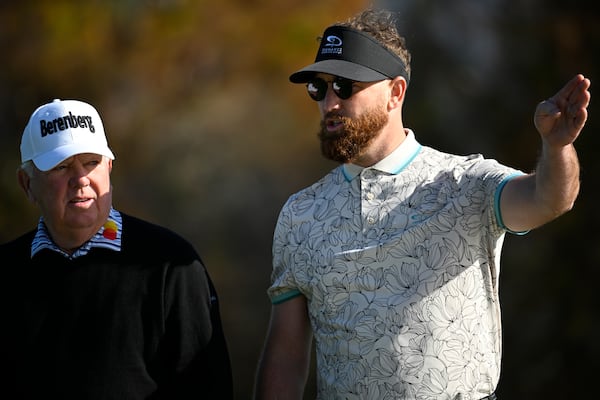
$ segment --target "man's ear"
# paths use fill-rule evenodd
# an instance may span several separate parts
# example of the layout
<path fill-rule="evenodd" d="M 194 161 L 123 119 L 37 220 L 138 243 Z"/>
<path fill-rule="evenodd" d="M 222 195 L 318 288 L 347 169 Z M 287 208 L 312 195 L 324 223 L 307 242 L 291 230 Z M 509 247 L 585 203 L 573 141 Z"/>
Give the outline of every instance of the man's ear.
<path fill-rule="evenodd" d="M 404 101 L 407 85 L 407 80 L 403 77 L 399 76 L 391 80 L 391 95 L 389 105 L 390 110 L 396 108 L 401 107 Z"/>
<path fill-rule="evenodd" d="M 20 167 L 17 172 L 17 177 L 18 183 L 31 203 L 35 204 L 36 200 L 30 186 L 31 180 L 30 176 Z"/>

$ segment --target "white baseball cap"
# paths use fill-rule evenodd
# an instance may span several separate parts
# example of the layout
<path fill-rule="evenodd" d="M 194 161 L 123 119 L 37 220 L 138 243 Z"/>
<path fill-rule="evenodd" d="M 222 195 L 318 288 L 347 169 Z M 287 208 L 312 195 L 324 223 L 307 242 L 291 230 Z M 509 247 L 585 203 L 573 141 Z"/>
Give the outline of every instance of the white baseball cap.
<path fill-rule="evenodd" d="M 66 159 L 75 155 L 83 153 L 92 153 L 102 155 L 111 159 L 115 158 L 108 145 L 101 119 L 95 108 L 89 104 L 78 100 L 64 100 L 56 99 L 49 103 L 38 107 L 31 116 L 22 136 L 20 149 L 22 163 L 31 159 L 39 170 L 48 171 Z"/>

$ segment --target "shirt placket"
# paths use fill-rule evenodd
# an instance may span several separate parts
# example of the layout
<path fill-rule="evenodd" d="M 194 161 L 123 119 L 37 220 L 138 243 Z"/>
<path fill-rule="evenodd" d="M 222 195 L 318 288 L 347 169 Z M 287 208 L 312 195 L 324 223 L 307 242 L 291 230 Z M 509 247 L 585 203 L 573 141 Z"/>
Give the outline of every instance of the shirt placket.
<path fill-rule="evenodd" d="M 367 240 L 377 237 L 376 233 L 378 229 L 380 220 L 380 200 L 378 199 L 379 185 L 377 184 L 378 172 L 372 169 L 365 169 L 361 174 L 361 215 L 363 231 L 363 235 Z"/>

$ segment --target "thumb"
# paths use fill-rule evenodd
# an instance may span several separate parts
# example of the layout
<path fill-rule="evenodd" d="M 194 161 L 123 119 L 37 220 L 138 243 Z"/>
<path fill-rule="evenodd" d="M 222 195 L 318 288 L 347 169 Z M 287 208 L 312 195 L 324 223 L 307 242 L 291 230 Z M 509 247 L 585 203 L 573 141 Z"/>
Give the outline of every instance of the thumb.
<path fill-rule="evenodd" d="M 534 123 L 537 130 L 541 132 L 547 130 L 554 121 L 560 117 L 561 113 L 560 109 L 557 106 L 554 101 L 550 100 L 546 100 L 539 103 L 536 109 L 534 116 Z"/>

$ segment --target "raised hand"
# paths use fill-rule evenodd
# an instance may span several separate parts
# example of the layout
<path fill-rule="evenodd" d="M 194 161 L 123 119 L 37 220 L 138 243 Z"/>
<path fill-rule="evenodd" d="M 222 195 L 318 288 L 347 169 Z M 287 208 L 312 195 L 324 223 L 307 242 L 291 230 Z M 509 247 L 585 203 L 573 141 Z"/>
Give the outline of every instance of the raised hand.
<path fill-rule="evenodd" d="M 543 140 L 550 146 L 564 146 L 573 143 L 579 135 L 587 119 L 587 109 L 591 96 L 588 90 L 591 84 L 590 80 L 586 78 L 583 75 L 579 74 L 573 78 L 561 89 L 552 97 L 538 104 L 534 117 L 534 123 Z"/>

